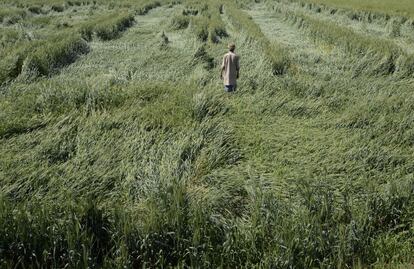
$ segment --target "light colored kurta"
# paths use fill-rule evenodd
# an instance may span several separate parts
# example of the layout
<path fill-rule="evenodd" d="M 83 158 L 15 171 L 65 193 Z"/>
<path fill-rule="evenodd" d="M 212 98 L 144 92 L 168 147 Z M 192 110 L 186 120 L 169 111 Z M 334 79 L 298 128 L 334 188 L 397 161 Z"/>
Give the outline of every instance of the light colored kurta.
<path fill-rule="evenodd" d="M 237 74 L 240 68 L 239 63 L 239 56 L 232 52 L 227 52 L 229 53 L 225 54 L 223 58 L 222 69 L 224 69 L 222 75 L 223 75 L 223 79 L 224 85 L 236 85 L 237 83 Z"/>

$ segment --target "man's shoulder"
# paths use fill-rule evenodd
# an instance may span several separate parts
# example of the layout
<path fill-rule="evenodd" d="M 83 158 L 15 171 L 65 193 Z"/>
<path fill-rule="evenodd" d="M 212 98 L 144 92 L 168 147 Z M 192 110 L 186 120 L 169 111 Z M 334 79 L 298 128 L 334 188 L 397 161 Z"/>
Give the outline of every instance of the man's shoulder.
<path fill-rule="evenodd" d="M 229 52 L 227 53 L 222 57 L 226 58 L 229 57 L 234 58 L 238 58 L 236 59 L 240 58 L 239 55 L 233 52 Z"/>
<path fill-rule="evenodd" d="M 231 56 L 235 58 L 239 58 L 239 55 L 233 52 L 230 52 Z"/>

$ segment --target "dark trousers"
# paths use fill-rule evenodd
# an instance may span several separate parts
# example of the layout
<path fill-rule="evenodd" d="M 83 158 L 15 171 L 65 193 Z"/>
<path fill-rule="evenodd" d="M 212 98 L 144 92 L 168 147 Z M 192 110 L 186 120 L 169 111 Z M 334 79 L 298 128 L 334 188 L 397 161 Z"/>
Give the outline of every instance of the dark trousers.
<path fill-rule="evenodd" d="M 225 91 L 228 92 L 232 92 L 236 91 L 237 85 L 225 85 L 224 88 Z"/>

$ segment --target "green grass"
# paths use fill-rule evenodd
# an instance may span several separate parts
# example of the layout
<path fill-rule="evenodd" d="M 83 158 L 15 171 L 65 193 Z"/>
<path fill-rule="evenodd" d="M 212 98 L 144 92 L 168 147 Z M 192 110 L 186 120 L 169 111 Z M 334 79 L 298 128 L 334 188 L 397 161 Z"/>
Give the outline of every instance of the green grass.
<path fill-rule="evenodd" d="M 134 21 L 134 14 L 125 10 L 119 10 L 115 13 L 109 11 L 93 16 L 86 21 L 76 22 L 72 26 L 64 20 L 56 25 L 67 25 L 57 31 L 50 26 L 52 17 L 37 17 L 32 19 L 32 23 L 41 29 L 35 39 L 27 38 L 20 38 L 18 32 L 7 29 L 2 34 L 3 45 L 6 49 L 0 53 L 4 57 L 0 62 L 0 83 L 4 83 L 14 79 L 19 76 L 25 79 L 33 77 L 52 74 L 62 67 L 74 62 L 78 56 L 89 52 L 89 46 L 86 41 L 91 41 L 94 36 L 104 41 L 114 39 L 120 36 L 122 32 L 133 25 Z M 159 2 L 152 2 L 148 1 L 135 6 L 137 14 L 144 14 L 153 8 L 159 6 Z M 33 26 L 31 25 L 21 32 L 31 31 Z M 37 13 L 40 13 L 40 5 L 39 8 Z M 72 17 L 67 15 L 67 13 L 65 17 Z M 46 31 L 42 30 L 46 27 Z"/>
<path fill-rule="evenodd" d="M 24 10 L 19 9 L 15 8 L 5 7 L 0 12 L 0 22 L 15 23 L 26 16 L 26 11 Z"/>
<path fill-rule="evenodd" d="M 382 19 L 358 22 L 340 12 L 334 14 L 289 1 L 229 1 L 224 3 L 214 0 L 204 2 L 193 0 L 155 2 L 151 1 L 75 1 L 67 2 L 35 0 L 23 3 L 1 2 L 6 8 L 23 10 L 41 4 L 44 14 L 27 14 L 19 19 L 19 28 L 7 23 L 1 24 L 2 42 L 0 104 L 0 267 L 9 268 L 171 268 L 406 268 L 412 266 L 414 253 L 414 187 L 412 152 L 414 145 L 412 79 L 409 62 L 409 31 L 401 25 L 402 35 L 393 37 L 378 29 Z M 236 94 L 225 94 L 218 76 L 222 57 L 229 42 L 235 42 L 241 58 L 241 76 Z M 379 66 L 395 65 L 393 72 L 372 72 Z M 52 5 L 65 5 L 63 12 L 53 11 Z M 382 60 L 391 52 L 396 55 L 391 62 Z"/>
<path fill-rule="evenodd" d="M 361 0 L 363 1 L 355 0 L 349 0 L 345 1 L 337 0 L 310 0 L 312 1 L 305 0 L 308 2 L 313 3 L 324 4 L 329 6 L 354 9 L 354 10 L 371 11 L 378 12 L 393 15 L 397 15 L 409 17 L 414 19 L 414 3 L 409 0 L 402 0 L 397 2 L 390 0 Z"/>
<path fill-rule="evenodd" d="M 356 55 L 360 55 L 368 58 L 361 69 L 371 66 L 370 71 L 372 75 L 385 74 L 391 74 L 395 72 L 400 72 L 402 76 L 412 76 L 412 67 L 413 55 L 408 54 L 393 42 L 392 40 L 380 37 L 372 37 L 362 34 L 357 33 L 348 28 L 325 22 L 304 14 L 287 12 L 286 17 L 291 20 L 293 24 L 297 24 L 301 28 L 307 28 L 313 37 L 317 38 L 318 36 L 328 43 L 338 46 L 342 46 L 345 51 Z"/>
<path fill-rule="evenodd" d="M 126 11 L 122 12 L 122 13 L 118 11 L 117 13 L 109 14 L 105 16 L 101 16 L 95 20 L 89 21 L 81 25 L 80 30 L 81 34 L 86 40 L 90 40 L 95 35 L 102 40 L 110 40 L 119 37 L 120 34 L 128 28 L 132 26 L 134 22 L 134 16 Z"/>
<path fill-rule="evenodd" d="M 238 28 L 243 29 L 248 33 L 249 37 L 256 41 L 260 42 L 262 46 L 265 53 L 272 64 L 271 70 L 274 75 L 280 75 L 285 73 L 288 67 L 289 63 L 289 57 L 287 53 L 282 46 L 281 46 L 276 42 L 270 42 L 263 34 L 261 30 L 244 12 L 239 9 L 236 5 L 230 4 L 226 5 L 226 9 L 233 24 L 237 25 Z"/>

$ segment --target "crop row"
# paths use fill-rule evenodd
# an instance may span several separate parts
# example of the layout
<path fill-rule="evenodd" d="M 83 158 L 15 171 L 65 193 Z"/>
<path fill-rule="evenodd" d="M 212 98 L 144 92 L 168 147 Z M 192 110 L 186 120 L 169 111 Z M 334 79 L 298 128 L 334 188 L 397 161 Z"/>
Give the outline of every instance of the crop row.
<path fill-rule="evenodd" d="M 238 7 L 234 4 L 230 3 L 226 3 L 225 8 L 226 13 L 233 24 L 236 28 L 244 30 L 250 39 L 260 44 L 272 65 L 272 71 L 274 75 L 279 75 L 283 74 L 287 71 L 289 64 L 289 56 L 287 50 L 279 44 L 270 41 L 264 34 L 261 30 L 259 26 L 244 12 Z"/>
<path fill-rule="evenodd" d="M 317 19 L 302 12 L 288 10 L 276 5 L 273 10 L 284 15 L 286 19 L 299 28 L 308 30 L 312 37 L 321 39 L 328 43 L 342 48 L 346 52 L 357 56 L 363 58 L 363 64 L 358 68 L 367 69 L 373 75 L 387 75 L 395 73 L 403 77 L 411 76 L 414 71 L 414 57 L 404 51 L 398 46 L 390 40 L 378 37 L 370 36 L 358 33 L 348 28 L 332 23 L 330 23 Z"/>
<path fill-rule="evenodd" d="M 205 42 L 209 41 L 213 43 L 218 43 L 220 39 L 227 36 L 225 25 L 221 18 L 222 4 L 217 1 L 213 0 L 202 3 L 195 1 L 187 1 L 185 8 L 182 12 L 182 14 L 177 14 L 172 20 L 172 24 L 173 28 L 179 29 L 183 29 L 191 26 L 192 30 L 196 36 L 200 41 Z"/>
<path fill-rule="evenodd" d="M 386 14 L 386 13 L 364 10 L 358 10 L 345 8 L 341 8 L 329 6 L 323 4 L 311 3 L 299 0 L 275 0 L 267 2 L 270 4 L 294 6 L 315 15 L 322 14 L 336 20 L 338 17 L 347 18 L 350 22 L 352 21 L 361 22 L 369 24 L 374 24 L 382 28 L 386 29 L 387 34 L 393 37 L 401 35 L 410 37 L 414 35 L 414 20 L 403 16 Z"/>
<path fill-rule="evenodd" d="M 95 36 L 102 40 L 110 40 L 118 37 L 124 31 L 133 25 L 134 21 L 134 15 L 127 11 L 113 13 L 95 18 L 70 29 L 63 30 L 47 38 L 40 40 L 18 42 L 15 46 L 6 48 L 2 53 L 4 56 L 0 61 L 0 84 L 14 79 L 23 73 L 32 76 L 52 74 L 55 70 L 74 62 L 78 56 L 89 52 L 89 45 L 86 43 Z M 151 2 L 149 1 L 136 9 L 139 14 L 148 12 L 149 9 L 161 5 L 158 1 Z"/>
<path fill-rule="evenodd" d="M 49 75 L 54 69 L 71 63 L 81 54 L 87 53 L 89 51 L 89 47 L 85 40 L 83 40 L 80 34 L 62 33 L 46 40 L 26 42 L 16 47 L 6 50 L 5 56 L 0 62 L 0 82 L 2 83 L 15 78 L 24 73 L 28 75 L 31 73 L 31 75 Z"/>
<path fill-rule="evenodd" d="M 107 5 L 109 4 L 124 5 L 128 4 L 134 6 L 140 7 L 144 4 L 150 0 L 139 1 L 127 0 L 116 1 L 110 0 L 2 0 L 0 4 L 13 5 L 21 8 L 26 7 L 26 8 L 34 6 L 41 6 L 39 7 L 46 6 L 58 5 L 69 6 L 77 6 L 98 5 Z"/>
<path fill-rule="evenodd" d="M 219 1 L 213 0 L 202 2 L 191 0 L 186 2 L 183 10 L 172 17 L 170 27 L 174 30 L 184 29 L 189 28 L 189 30 L 201 43 L 200 47 L 197 50 L 194 55 L 194 61 L 197 62 L 202 63 L 206 69 L 212 69 L 215 65 L 214 58 L 208 53 L 207 44 L 215 44 L 220 43 L 222 39 L 228 36 L 225 24 L 221 17 L 223 10 L 223 5 Z"/>
<path fill-rule="evenodd" d="M 124 12 L 117 14 L 107 14 L 109 15 L 99 17 L 97 20 L 87 22 L 80 26 L 80 32 L 83 38 L 87 40 L 91 40 L 94 34 L 99 38 L 103 40 L 110 40 L 118 37 L 120 33 L 124 31 L 128 28 L 132 26 L 135 20 L 133 15 L 128 12 Z"/>
<path fill-rule="evenodd" d="M 225 26 L 225 25 L 221 17 L 221 15 L 223 11 L 223 4 L 222 4 L 218 1 L 211 1 L 209 8 L 210 19 L 209 28 L 209 33 L 210 41 L 216 43 L 217 43 L 220 38 L 227 36 L 227 32 Z"/>
<path fill-rule="evenodd" d="M 93 3 L 71 2 L 69 1 L 65 3 L 59 3 L 55 1 L 50 3 L 50 5 L 23 3 L 18 4 L 14 6 L 9 5 L 5 6 L 3 5 L 0 11 L 0 23 L 12 24 L 16 23 L 21 20 L 26 18 L 31 15 L 47 15 L 51 12 L 61 12 L 65 11 L 69 7 L 74 6 L 78 6 L 85 5 Z"/>
<path fill-rule="evenodd" d="M 303 8 L 312 11 L 316 13 L 325 13 L 333 15 L 344 15 L 352 20 L 361 21 L 368 23 L 375 23 L 381 25 L 386 25 L 389 21 L 394 20 L 404 23 L 406 22 L 413 25 L 414 21 L 406 16 L 396 15 L 391 15 L 387 13 L 369 10 L 361 10 L 346 8 L 340 8 L 322 4 L 315 3 L 311 3 L 306 1 L 300 0 L 271 0 L 274 2 L 278 2 L 297 3 Z"/>
<path fill-rule="evenodd" d="M 0 22 L 8 25 L 14 24 L 27 18 L 40 15 L 45 16 L 49 15 L 50 12 L 64 12 L 68 8 L 72 6 L 79 6 L 92 4 L 96 4 L 96 1 L 90 2 L 73 2 L 69 1 L 65 3 L 64 2 L 60 3 L 56 1 L 50 3 L 50 5 L 39 4 L 23 3 L 19 3 L 14 6 L 10 5 L 2 5 L 0 11 Z"/>
<path fill-rule="evenodd" d="M 5 22 L 9 24 L 10 24 L 14 23 L 27 16 L 26 11 L 21 9 L 9 7 L 8 8 L 4 7 L 2 7 L 2 8 L 0 11 L 0 23 Z"/>
<path fill-rule="evenodd" d="M 105 40 L 115 37 L 121 29 L 120 24 L 112 24 L 106 23 L 101 25 L 90 23 L 77 29 L 64 31 L 43 40 L 27 41 L 21 43 L 14 47 L 8 48 L 4 53 L 5 57 L 0 62 L 0 83 L 16 78 L 21 74 L 29 72 L 33 75 L 49 75 L 56 69 L 69 64 L 73 62 L 79 55 L 89 52 L 89 46 L 86 41 L 91 39 L 93 31 L 98 36 Z"/>
<path fill-rule="evenodd" d="M 35 2 L 18 3 L 14 6 L 9 5 L 3 6 L 0 12 L 0 23 L 4 22 L 8 24 L 13 24 L 25 18 L 29 15 L 46 15 L 52 11 L 57 12 L 61 12 L 65 11 L 68 7 L 77 6 L 93 5 L 102 4 L 107 4 L 109 8 L 114 8 L 116 3 L 108 1 L 63 1 L 59 2 L 55 1 L 43 1 L 45 2 L 33 1 Z M 127 1 L 121 1 L 116 4 L 121 7 L 125 7 L 129 9 L 134 10 L 137 15 L 144 15 L 152 9 L 161 5 L 161 1 L 148 0 L 144 1 L 140 1 L 139 5 L 135 2 Z"/>

